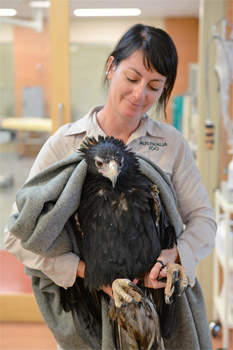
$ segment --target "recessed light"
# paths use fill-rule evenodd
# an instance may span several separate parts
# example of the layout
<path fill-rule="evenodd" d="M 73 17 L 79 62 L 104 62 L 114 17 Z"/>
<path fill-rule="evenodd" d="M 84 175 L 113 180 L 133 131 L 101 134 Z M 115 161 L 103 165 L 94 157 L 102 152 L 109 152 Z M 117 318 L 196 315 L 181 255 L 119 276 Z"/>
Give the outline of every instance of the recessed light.
<path fill-rule="evenodd" d="M 15 16 L 17 13 L 18 12 L 14 9 L 10 9 L 5 8 L 1 9 L 0 10 L 0 16 Z"/>
<path fill-rule="evenodd" d="M 49 8 L 50 6 L 50 1 L 31 1 L 29 4 L 30 7 L 37 8 Z"/>
<path fill-rule="evenodd" d="M 75 9 L 73 13 L 74 13 L 75 16 L 87 17 L 100 16 L 138 16 L 141 14 L 141 10 L 137 8 L 99 8 L 97 9 Z"/>

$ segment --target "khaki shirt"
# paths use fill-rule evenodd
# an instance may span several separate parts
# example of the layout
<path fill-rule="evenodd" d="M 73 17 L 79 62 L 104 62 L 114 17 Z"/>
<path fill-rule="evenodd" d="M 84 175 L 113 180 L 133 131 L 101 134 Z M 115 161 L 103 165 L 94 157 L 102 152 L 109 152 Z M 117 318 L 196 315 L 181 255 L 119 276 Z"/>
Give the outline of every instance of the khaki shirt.
<path fill-rule="evenodd" d="M 180 132 L 176 130 L 173 126 L 155 121 L 144 115 L 138 128 L 130 137 L 127 144 L 132 150 L 147 157 L 157 164 L 165 171 L 172 181 L 177 197 L 178 208 L 184 224 L 184 231 L 178 240 L 177 245 L 181 262 L 186 270 L 189 279 L 189 283 L 192 287 L 195 282 L 195 268 L 198 262 L 208 256 L 214 247 L 216 228 L 213 211 L 209 202 L 208 194 L 202 183 L 195 161 L 187 142 Z M 73 123 L 62 126 L 56 133 L 49 138 L 41 150 L 29 174 L 29 179 L 50 165 L 66 157 L 77 150 L 86 136 L 96 136 L 101 135 L 106 136 L 98 124 L 95 113 L 103 107 L 99 106 L 94 108 L 83 118 Z M 15 237 L 6 229 L 5 236 L 5 243 L 6 249 L 16 256 L 22 263 L 31 268 L 37 269 L 43 272 L 57 284 L 65 288 L 72 286 L 75 281 L 79 259 L 75 254 L 69 253 L 52 258 L 42 257 L 22 248 L 20 240 Z"/>

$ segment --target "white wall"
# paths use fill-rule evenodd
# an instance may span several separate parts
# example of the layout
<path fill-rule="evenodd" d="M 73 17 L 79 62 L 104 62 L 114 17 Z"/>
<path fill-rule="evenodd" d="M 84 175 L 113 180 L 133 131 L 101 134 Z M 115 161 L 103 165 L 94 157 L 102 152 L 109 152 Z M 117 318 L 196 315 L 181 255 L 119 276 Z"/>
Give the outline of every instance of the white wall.
<path fill-rule="evenodd" d="M 6 43 L 13 42 L 13 26 L 6 24 L 0 24 L 0 43 Z"/>
<path fill-rule="evenodd" d="M 115 43 L 128 28 L 137 23 L 141 23 L 159 27 L 163 29 L 164 27 L 164 19 L 160 18 L 154 18 L 128 17 L 120 17 L 116 18 L 78 18 L 70 22 L 70 43 L 99 43 L 104 44 Z"/>

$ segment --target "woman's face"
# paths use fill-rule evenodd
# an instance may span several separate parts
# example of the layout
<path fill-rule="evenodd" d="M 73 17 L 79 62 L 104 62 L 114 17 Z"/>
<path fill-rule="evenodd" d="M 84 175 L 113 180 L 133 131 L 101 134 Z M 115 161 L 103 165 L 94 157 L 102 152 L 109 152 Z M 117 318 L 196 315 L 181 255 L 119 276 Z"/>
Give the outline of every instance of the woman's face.
<path fill-rule="evenodd" d="M 155 102 L 158 101 L 163 91 L 166 81 L 166 77 L 160 74 L 155 70 L 147 70 L 143 63 L 143 53 L 140 51 L 136 51 L 129 57 L 120 62 L 116 68 L 113 64 L 114 57 L 110 56 L 108 67 L 108 77 L 111 81 L 109 92 L 108 101 L 114 113 L 128 119 L 137 118 L 135 119 L 140 119 L 144 113 L 146 113 Z"/>

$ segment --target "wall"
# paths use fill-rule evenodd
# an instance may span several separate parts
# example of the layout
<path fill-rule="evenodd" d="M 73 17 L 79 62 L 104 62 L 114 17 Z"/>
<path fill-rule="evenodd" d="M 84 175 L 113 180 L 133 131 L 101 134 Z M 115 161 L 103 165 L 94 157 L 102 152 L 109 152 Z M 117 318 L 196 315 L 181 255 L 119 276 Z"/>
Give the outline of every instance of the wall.
<path fill-rule="evenodd" d="M 178 54 L 178 69 L 176 82 L 172 93 L 170 102 L 168 108 L 168 120 L 171 121 L 172 105 L 172 98 L 176 95 L 184 94 L 187 90 L 188 84 L 188 72 L 189 64 L 192 63 L 197 62 L 198 58 L 198 18 L 166 18 L 164 28 L 172 38 L 176 46 Z"/>
<path fill-rule="evenodd" d="M 109 44 L 116 43 L 121 36 L 128 28 L 137 23 L 142 23 L 159 27 L 163 29 L 164 27 L 164 18 L 154 18 L 132 17 L 112 18 L 80 18 L 76 20 L 71 20 L 70 31 L 70 41 L 78 43 L 94 43 Z"/>
<path fill-rule="evenodd" d="M 105 43 L 91 43 L 87 44 L 81 43 L 72 43 L 70 53 L 70 69 L 72 73 L 70 78 L 71 88 L 71 117 L 72 121 L 79 119 L 83 116 L 95 105 L 100 105 L 105 103 L 106 96 L 105 89 L 103 89 L 102 81 L 106 59 L 112 50 L 113 45 Z"/>
<path fill-rule="evenodd" d="M 0 117 L 7 117 L 15 115 L 15 94 L 14 77 L 14 73 L 13 50 L 13 46 L 11 42 L 4 42 L 0 44 L 0 78 Z"/>
<path fill-rule="evenodd" d="M 15 115 L 15 97 L 14 74 L 14 69 L 13 46 L 13 28 L 9 26 L 2 25 L 0 29 L 0 58 L 1 56 L 0 63 L 0 117 L 7 117 Z"/>
<path fill-rule="evenodd" d="M 221 142 L 220 143 L 220 153 L 219 170 L 220 168 L 219 175 L 219 186 L 221 186 L 221 181 L 226 181 L 227 179 L 227 168 L 230 161 L 232 157 L 228 152 L 229 148 L 229 146 L 227 142 L 227 135 L 224 125 L 223 127 L 223 122 L 221 122 L 220 133 L 219 137 L 220 137 Z M 225 16 L 232 24 L 233 26 L 233 1 L 231 0 L 226 0 L 225 3 Z M 230 95 L 229 106 L 229 115 L 233 124 L 233 83 L 232 83 L 230 88 L 229 97 Z M 228 25 L 227 30 L 227 38 L 229 38 L 230 32 L 230 28 Z"/>
<path fill-rule="evenodd" d="M 49 116 L 49 61 L 50 50 L 49 46 L 48 23 L 44 22 L 44 29 L 42 33 L 38 33 L 31 29 L 18 27 L 14 27 L 14 58 L 15 80 L 16 108 L 16 115 L 22 115 L 22 88 L 25 86 L 43 86 L 44 97 L 45 115 Z"/>

